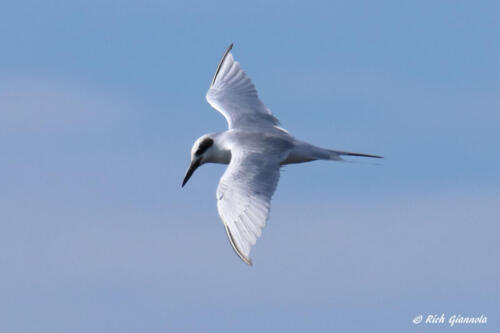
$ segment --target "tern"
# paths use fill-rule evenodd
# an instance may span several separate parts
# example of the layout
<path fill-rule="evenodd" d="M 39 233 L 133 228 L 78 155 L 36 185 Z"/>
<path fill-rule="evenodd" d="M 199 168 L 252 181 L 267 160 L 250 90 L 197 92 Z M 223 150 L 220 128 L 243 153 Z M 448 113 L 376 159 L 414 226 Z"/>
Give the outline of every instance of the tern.
<path fill-rule="evenodd" d="M 230 244 L 238 256 L 248 265 L 252 265 L 250 254 L 251 249 L 261 235 L 269 215 L 271 198 L 276 189 L 280 175 L 280 167 L 284 165 L 319 160 L 343 161 L 343 155 L 360 157 L 383 158 L 380 156 L 321 148 L 295 138 L 282 128 L 278 120 L 260 100 L 255 87 L 249 78 L 234 59 L 231 52 L 233 43 L 227 49 L 219 63 L 206 96 L 208 103 L 225 117 L 228 124 L 228 130 L 216 133 L 206 134 L 196 140 L 191 151 L 191 162 L 182 183 L 183 188 L 197 168 L 206 163 L 228 164 L 228 166 L 219 183 L 216 193 L 217 209 L 226 231 Z"/>

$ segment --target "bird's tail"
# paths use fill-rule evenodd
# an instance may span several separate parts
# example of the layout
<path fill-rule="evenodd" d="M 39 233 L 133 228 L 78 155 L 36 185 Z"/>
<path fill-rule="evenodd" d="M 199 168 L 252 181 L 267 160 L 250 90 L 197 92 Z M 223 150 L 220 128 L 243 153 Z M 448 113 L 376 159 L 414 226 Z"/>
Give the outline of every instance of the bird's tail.
<path fill-rule="evenodd" d="M 362 157 L 379 158 L 383 158 L 382 156 L 366 154 L 343 151 L 326 149 L 315 146 L 305 142 L 295 141 L 295 146 L 289 155 L 287 159 L 282 164 L 300 163 L 317 160 L 325 160 L 344 161 L 342 156 L 353 156 Z"/>
<path fill-rule="evenodd" d="M 329 159 L 332 160 L 341 161 L 343 160 L 341 156 L 353 156 L 360 157 L 379 158 L 384 158 L 382 157 L 383 156 L 360 153 L 350 152 L 344 151 L 332 150 L 328 149 L 329 155 Z"/>

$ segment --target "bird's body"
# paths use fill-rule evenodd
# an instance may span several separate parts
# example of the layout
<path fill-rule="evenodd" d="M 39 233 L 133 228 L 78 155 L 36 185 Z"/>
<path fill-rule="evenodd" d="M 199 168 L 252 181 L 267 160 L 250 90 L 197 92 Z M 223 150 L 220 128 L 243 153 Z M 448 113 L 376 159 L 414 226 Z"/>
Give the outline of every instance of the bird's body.
<path fill-rule="evenodd" d="M 279 122 L 258 98 L 255 87 L 231 55 L 232 44 L 226 52 L 218 66 L 207 95 L 208 102 L 228 120 L 229 129 L 226 131 L 204 135 L 194 143 L 191 153 L 191 164 L 184 179 L 182 186 L 187 182 L 197 168 L 204 163 L 229 164 L 221 179 L 216 193 L 217 207 L 233 249 L 244 262 L 251 265 L 249 254 L 266 223 L 269 214 L 271 198 L 277 186 L 281 165 L 321 160 L 330 160 L 341 161 L 344 155 L 380 158 L 380 156 L 347 152 L 320 148 L 308 143 L 296 139 L 280 126 Z"/>
<path fill-rule="evenodd" d="M 274 131 L 256 129 L 233 129 L 208 135 L 214 140 L 212 151 L 207 156 L 206 163 L 229 164 L 231 160 L 231 151 L 239 149 L 249 152 L 253 151 L 265 154 L 272 154 L 280 157 L 280 165 L 300 163 L 318 160 L 341 160 L 340 156 L 334 151 L 318 147 L 298 140 L 287 133 L 280 130 Z"/>

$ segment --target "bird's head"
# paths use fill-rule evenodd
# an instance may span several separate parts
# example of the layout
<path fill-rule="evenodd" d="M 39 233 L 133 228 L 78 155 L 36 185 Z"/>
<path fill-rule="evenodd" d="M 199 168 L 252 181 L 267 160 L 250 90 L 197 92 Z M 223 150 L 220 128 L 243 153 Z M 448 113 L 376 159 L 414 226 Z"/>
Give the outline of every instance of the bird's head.
<path fill-rule="evenodd" d="M 212 147 L 213 149 L 214 140 L 210 134 L 207 134 L 197 139 L 193 145 L 191 152 L 191 162 L 183 181 L 182 186 L 183 188 L 196 169 L 207 161 L 211 153 Z"/>

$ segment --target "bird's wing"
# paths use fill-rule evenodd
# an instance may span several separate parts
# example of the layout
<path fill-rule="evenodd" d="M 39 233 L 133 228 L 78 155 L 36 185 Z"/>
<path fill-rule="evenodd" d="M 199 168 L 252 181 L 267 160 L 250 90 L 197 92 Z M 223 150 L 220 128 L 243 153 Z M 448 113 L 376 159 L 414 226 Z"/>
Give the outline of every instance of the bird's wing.
<path fill-rule="evenodd" d="M 255 87 L 249 78 L 241 68 L 239 63 L 235 60 L 230 52 L 233 45 L 231 44 L 226 51 L 218 66 L 210 87 L 206 95 L 207 102 L 225 117 L 228 123 L 228 128 L 255 127 L 273 127 L 284 130 L 278 127 L 279 123 L 278 119 L 274 117 L 268 108 L 260 101 Z"/>
<path fill-rule="evenodd" d="M 245 263 L 252 265 L 249 255 L 252 247 L 262 232 L 267 220 L 270 209 L 271 198 L 277 186 L 280 174 L 280 157 L 275 154 L 271 156 L 267 153 L 246 152 L 233 149 L 230 164 L 221 179 L 217 189 L 217 205 L 218 211 L 226 230 L 230 243 L 237 254 Z"/>

